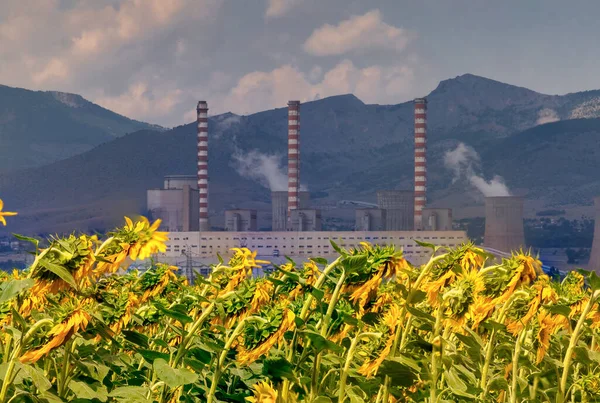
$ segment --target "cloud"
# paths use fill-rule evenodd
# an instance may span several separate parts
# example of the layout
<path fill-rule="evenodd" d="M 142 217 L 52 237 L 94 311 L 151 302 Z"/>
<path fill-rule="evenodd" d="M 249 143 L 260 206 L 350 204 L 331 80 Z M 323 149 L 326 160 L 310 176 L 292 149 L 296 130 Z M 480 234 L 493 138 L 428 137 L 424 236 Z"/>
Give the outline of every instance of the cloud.
<path fill-rule="evenodd" d="M 375 48 L 396 51 L 403 51 L 415 35 L 404 29 L 395 27 L 382 21 L 381 11 L 375 9 L 361 16 L 354 16 L 347 20 L 341 22 L 336 26 L 327 24 L 315 30 L 306 41 L 303 47 L 307 53 L 317 56 L 325 56 L 340 55 L 355 51 Z"/>
<path fill-rule="evenodd" d="M 538 118 L 536 122 L 537 125 L 540 125 L 548 123 L 555 122 L 560 120 L 556 111 L 552 109 L 548 108 L 544 108 L 538 112 Z"/>
<path fill-rule="evenodd" d="M 60 81 L 65 79 L 68 75 L 68 67 L 61 59 L 54 58 L 40 71 L 34 74 L 33 75 L 32 79 L 35 84 L 40 85 L 45 84 L 52 81 Z"/>
<path fill-rule="evenodd" d="M 150 89 L 147 83 L 141 82 L 131 85 L 126 92 L 114 97 L 106 96 L 97 98 L 96 103 L 110 110 L 117 111 L 126 116 L 134 116 L 150 122 L 155 122 L 159 120 L 158 118 L 165 116 L 171 113 L 176 105 L 180 103 L 183 91 L 179 89 L 162 91 L 155 89 Z"/>
<path fill-rule="evenodd" d="M 285 65 L 268 72 L 257 71 L 244 75 L 231 90 L 217 103 L 222 110 L 235 106 L 234 112 L 247 114 L 284 105 L 291 99 L 297 99 L 303 102 L 334 95 L 352 93 L 365 102 L 396 102 L 409 93 L 414 81 L 414 73 L 412 68 L 408 66 L 371 66 L 364 68 L 357 67 L 350 60 L 343 60 L 323 75 L 320 81 L 313 83 L 316 74 L 306 74 L 291 65 Z"/>
<path fill-rule="evenodd" d="M 280 17 L 284 15 L 290 11 L 290 10 L 301 2 L 301 0 L 268 0 L 268 6 L 265 15 L 268 18 L 273 18 Z"/>
<path fill-rule="evenodd" d="M 476 173 L 480 170 L 480 157 L 474 148 L 461 143 L 453 150 L 447 151 L 444 156 L 444 163 L 447 168 L 453 171 L 454 174 L 453 183 L 463 178 L 467 180 L 470 184 L 480 191 L 485 197 L 502 196 L 510 196 L 509 190 L 505 183 L 503 178 L 497 175 L 492 178 L 489 182 Z"/>

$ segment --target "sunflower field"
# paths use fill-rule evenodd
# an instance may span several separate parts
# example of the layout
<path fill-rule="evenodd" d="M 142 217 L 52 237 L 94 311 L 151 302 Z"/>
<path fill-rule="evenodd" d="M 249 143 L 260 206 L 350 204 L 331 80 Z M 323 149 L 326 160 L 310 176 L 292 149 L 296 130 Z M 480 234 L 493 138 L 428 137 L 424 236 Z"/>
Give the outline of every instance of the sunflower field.
<path fill-rule="evenodd" d="M 252 402 L 256 403 L 325 402 L 587 402 L 600 401 L 600 278 L 594 273 L 572 272 L 558 282 L 543 274 L 539 260 L 523 251 L 499 262 L 471 243 L 453 250 L 422 243 L 431 249 L 431 259 L 423 266 L 414 266 L 392 247 L 363 244 L 359 249 L 345 250 L 333 245 L 339 255 L 335 260 L 315 259 L 299 264 L 290 261 L 266 277 L 252 278 L 252 269 L 264 264 L 248 249 L 238 249 L 230 260 L 215 265 L 209 278 L 199 277 L 193 286 L 171 266 L 154 262 L 147 272 L 118 274 L 134 260 L 145 259 L 164 249 L 168 234 L 158 231 L 159 222 L 125 220 L 127 224 L 102 238 L 84 235 L 50 238 L 44 248 L 33 238 L 36 254 L 33 264 L 25 271 L 0 275 L 0 402 Z"/>

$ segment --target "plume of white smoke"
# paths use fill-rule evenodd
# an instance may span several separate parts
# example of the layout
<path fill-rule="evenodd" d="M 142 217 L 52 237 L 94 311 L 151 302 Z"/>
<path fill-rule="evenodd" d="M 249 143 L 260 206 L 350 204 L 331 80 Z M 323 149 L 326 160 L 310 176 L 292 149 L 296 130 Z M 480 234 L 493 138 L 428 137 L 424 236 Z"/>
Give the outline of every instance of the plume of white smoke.
<path fill-rule="evenodd" d="M 241 176 L 254 180 L 273 191 L 283 191 L 287 189 L 287 177 L 281 165 L 282 156 L 278 155 L 266 155 L 254 150 L 244 154 L 238 150 L 233 156 L 234 166 L 237 171 Z"/>
<path fill-rule="evenodd" d="M 239 125 L 242 121 L 242 117 L 238 115 L 232 114 L 227 115 L 223 115 L 214 117 L 212 121 L 216 122 L 216 127 L 210 128 L 211 133 L 211 137 L 217 139 L 221 137 L 225 131 L 229 129 L 234 126 Z"/>
<path fill-rule="evenodd" d="M 446 167 L 454 172 L 454 176 L 453 183 L 462 178 L 464 178 L 472 185 L 487 197 L 498 196 L 510 196 L 510 193 L 502 177 L 496 175 L 491 181 L 487 181 L 476 173 L 480 171 L 480 158 L 478 154 L 473 148 L 461 143 L 453 150 L 447 151 L 444 157 L 444 163 Z"/>
<path fill-rule="evenodd" d="M 537 125 L 541 125 L 547 123 L 555 122 L 560 120 L 557 113 L 552 109 L 548 108 L 544 108 L 538 112 L 538 118 L 536 122 Z"/>
<path fill-rule="evenodd" d="M 233 155 L 233 165 L 237 172 L 241 176 L 255 181 L 268 188 L 272 191 L 287 191 L 288 179 L 286 171 L 282 164 L 282 155 L 274 154 L 263 154 L 256 150 L 253 150 L 245 154 L 238 149 Z M 308 191 L 306 186 L 301 184 L 299 191 Z"/>

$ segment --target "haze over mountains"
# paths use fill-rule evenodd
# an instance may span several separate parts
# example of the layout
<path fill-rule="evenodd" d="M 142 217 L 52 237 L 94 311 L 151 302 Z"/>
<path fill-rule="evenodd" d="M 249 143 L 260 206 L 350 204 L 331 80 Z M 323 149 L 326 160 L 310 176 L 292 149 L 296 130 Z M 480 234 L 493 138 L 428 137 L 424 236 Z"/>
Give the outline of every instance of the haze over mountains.
<path fill-rule="evenodd" d="M 0 85 L 0 172 L 12 171 L 28 167 L 37 167 L 87 151 L 99 144 L 112 140 L 117 137 L 143 129 L 161 129 L 160 127 L 132 120 L 103 108 L 86 100 L 79 95 L 53 91 L 33 91 Z"/>
<path fill-rule="evenodd" d="M 591 204 L 592 197 L 600 193 L 600 91 L 589 91 L 558 96 L 546 95 L 473 75 L 467 74 L 441 82 L 428 96 L 428 150 L 429 198 L 434 205 L 446 205 L 457 209 L 457 216 L 470 214 L 469 208 L 482 202 L 481 196 L 466 183 L 453 181 L 452 173 L 443 164 L 444 153 L 462 142 L 474 147 L 482 157 L 483 174 L 487 177 L 502 175 L 511 191 L 525 195 L 538 206 L 577 206 Z M 142 130 L 104 143 L 82 154 L 41 167 L 0 174 L 0 192 L 7 205 L 21 214 L 12 220 L 11 231 L 49 232 L 91 228 L 104 229 L 119 223 L 123 214 L 144 213 L 146 188 L 161 187 L 163 175 L 172 174 L 194 174 L 196 150 L 195 122 L 166 131 Z M 366 105 L 351 94 L 304 103 L 301 110 L 301 181 L 311 192 L 315 203 L 325 207 L 343 199 L 374 202 L 377 189 L 411 189 L 413 173 L 413 103 L 409 102 L 393 105 Z M 263 155 L 279 155 L 285 172 L 287 111 L 284 107 L 247 116 L 228 114 L 212 117 L 209 122 L 210 206 L 213 224 L 219 225 L 225 208 L 254 208 L 269 211 L 269 189 L 256 181 L 240 176 L 233 155 L 244 156 L 254 150 Z M 62 140 L 59 134 L 48 131 L 46 139 L 58 147 Z M 0 117 L 7 111 L 0 105 Z M 338 217 L 348 220 L 352 213 Z"/>

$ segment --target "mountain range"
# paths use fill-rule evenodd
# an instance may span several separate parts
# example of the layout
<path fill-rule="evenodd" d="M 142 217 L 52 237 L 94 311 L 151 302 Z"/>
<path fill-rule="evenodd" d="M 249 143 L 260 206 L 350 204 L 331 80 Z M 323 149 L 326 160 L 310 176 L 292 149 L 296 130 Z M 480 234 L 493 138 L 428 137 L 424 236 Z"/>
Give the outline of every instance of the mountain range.
<path fill-rule="evenodd" d="M 600 193 L 600 91 L 588 91 L 559 96 L 543 94 L 470 74 L 443 81 L 428 96 L 428 198 L 433 206 L 454 207 L 456 216 L 481 215 L 482 196 L 465 179 L 457 180 L 444 163 L 444 154 L 461 142 L 473 147 L 481 156 L 481 175 L 489 179 L 501 174 L 512 193 L 527 196 L 529 211 L 550 206 L 574 208 L 591 205 L 592 197 Z M 119 223 L 124 214 L 145 213 L 145 189 L 161 187 L 163 176 L 171 174 L 194 174 L 196 153 L 195 122 L 164 131 L 147 128 L 103 143 L 88 151 L 41 167 L 0 174 L 0 195 L 11 209 L 21 212 L 10 230 L 25 232 L 53 232 L 74 229 L 105 229 Z M 352 225 L 353 212 L 347 209 L 332 209 L 340 199 L 374 202 L 378 189 L 411 189 L 413 173 L 413 103 L 409 102 L 393 105 L 367 105 L 352 95 L 341 95 L 301 104 L 301 181 L 308 189 L 315 205 L 324 209 L 328 227 Z M 223 114 L 209 119 L 210 199 L 211 221 L 217 228 L 222 222 L 223 210 L 229 208 L 256 208 L 263 212 L 261 226 L 268 226 L 269 190 L 263 181 L 241 175 L 240 161 L 251 155 L 281 160 L 284 173 L 287 138 L 287 109 L 280 108 L 245 116 Z M 54 133 L 56 146 L 60 145 L 60 136 Z"/>
<path fill-rule="evenodd" d="M 103 108 L 75 94 L 52 91 L 33 91 L 0 85 L 0 172 L 14 171 L 24 168 L 42 166 L 90 150 L 95 146 L 129 133 L 144 129 L 162 130 L 158 126 L 132 120 Z"/>

